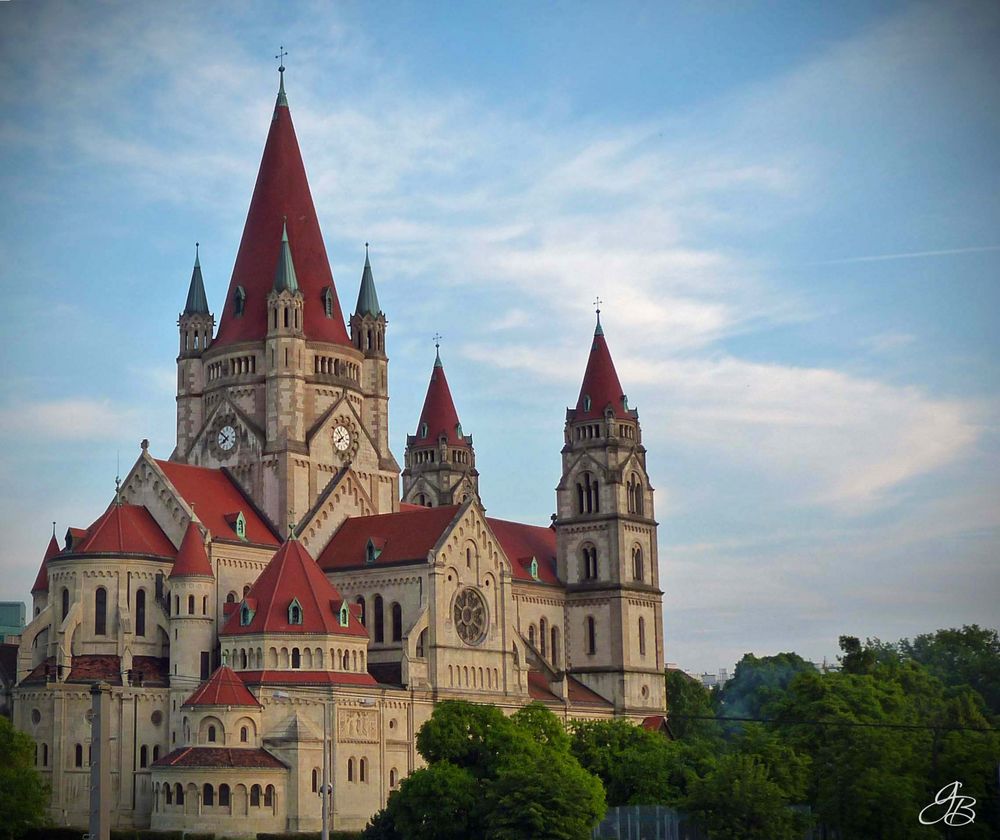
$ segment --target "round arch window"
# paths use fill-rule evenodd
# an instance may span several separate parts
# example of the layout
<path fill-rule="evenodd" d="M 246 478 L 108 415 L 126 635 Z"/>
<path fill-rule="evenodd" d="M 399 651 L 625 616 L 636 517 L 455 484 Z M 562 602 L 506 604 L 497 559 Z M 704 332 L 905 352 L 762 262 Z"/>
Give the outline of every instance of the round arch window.
<path fill-rule="evenodd" d="M 486 602 L 476 589 L 466 588 L 459 593 L 455 600 L 453 613 L 455 626 L 462 641 L 469 645 L 479 644 L 485 637 L 488 623 Z"/>

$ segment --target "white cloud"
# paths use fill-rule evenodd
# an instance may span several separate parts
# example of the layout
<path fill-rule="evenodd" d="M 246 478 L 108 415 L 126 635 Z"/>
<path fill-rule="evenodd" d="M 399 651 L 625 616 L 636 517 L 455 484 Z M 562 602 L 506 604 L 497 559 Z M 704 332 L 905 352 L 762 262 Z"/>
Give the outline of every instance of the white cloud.
<path fill-rule="evenodd" d="M 125 437 L 136 428 L 138 412 L 129 407 L 117 406 L 107 399 L 68 398 L 48 401 L 28 401 L 15 405 L 9 405 L 0 410 L 0 432 L 10 439 L 29 440 L 37 442 L 52 441 L 109 441 Z"/>

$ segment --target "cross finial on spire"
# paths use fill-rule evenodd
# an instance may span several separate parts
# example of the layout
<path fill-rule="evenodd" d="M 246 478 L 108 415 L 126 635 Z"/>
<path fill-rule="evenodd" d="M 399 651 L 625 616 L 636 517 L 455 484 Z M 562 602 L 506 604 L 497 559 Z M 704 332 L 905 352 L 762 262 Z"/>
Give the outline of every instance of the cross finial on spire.
<path fill-rule="evenodd" d="M 439 332 L 435 332 L 434 336 L 432 338 L 435 344 L 436 352 L 435 367 L 440 367 L 442 363 L 441 362 L 439 349 L 440 347 L 440 342 L 442 338 L 441 334 Z"/>
<path fill-rule="evenodd" d="M 52 521 L 52 535 L 54 539 L 56 536 L 56 521 Z"/>
<path fill-rule="evenodd" d="M 196 241 L 196 256 L 195 263 L 196 265 L 200 265 L 200 252 L 199 254 L 200 243 Z"/>
<path fill-rule="evenodd" d="M 121 481 L 120 476 L 116 476 L 115 481 L 115 500 L 116 506 L 122 506 L 121 491 Z"/>
<path fill-rule="evenodd" d="M 283 45 L 279 47 L 279 54 L 275 56 L 279 63 L 278 72 L 279 70 L 279 88 L 275 112 L 275 119 L 277 116 L 277 107 L 282 106 L 287 107 L 288 104 L 285 92 L 283 75 L 285 70 L 284 61 L 284 57 L 288 54 Z"/>
<path fill-rule="evenodd" d="M 296 539 L 296 527 L 294 519 L 294 509 L 290 508 L 288 512 L 289 519 L 288 524 L 289 540 L 293 540 Z"/>
<path fill-rule="evenodd" d="M 596 297 L 593 303 L 595 307 L 597 318 L 597 322 L 595 331 L 595 335 L 603 335 L 603 332 L 600 320 L 601 306 L 604 303 L 600 297 Z"/>
<path fill-rule="evenodd" d="M 279 54 L 275 56 L 275 59 L 279 61 L 279 73 L 283 74 L 285 69 L 284 64 L 284 57 L 288 55 L 288 51 L 285 51 L 282 44 L 279 48 Z"/>

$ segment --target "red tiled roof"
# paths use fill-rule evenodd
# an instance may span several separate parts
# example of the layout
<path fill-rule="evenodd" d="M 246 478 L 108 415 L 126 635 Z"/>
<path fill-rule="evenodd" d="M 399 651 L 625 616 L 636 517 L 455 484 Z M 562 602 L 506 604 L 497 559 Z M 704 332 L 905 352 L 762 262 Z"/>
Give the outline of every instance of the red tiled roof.
<path fill-rule="evenodd" d="M 538 579 L 546 583 L 558 584 L 559 580 L 556 573 L 556 536 L 553 528 L 531 525 L 487 517 L 488 524 L 499 541 L 504 552 L 511 562 L 513 579 L 533 581 L 530 571 L 530 561 L 533 556 L 538 561 Z"/>
<path fill-rule="evenodd" d="M 459 433 L 459 418 L 452 398 L 443 366 L 438 357 L 433 368 L 417 428 L 416 435 L 408 437 L 408 444 L 415 446 L 437 446 L 438 439 L 443 436 L 447 439 L 448 444 L 454 446 L 467 446 L 467 441 Z M 427 434 L 422 434 L 426 423 Z"/>
<path fill-rule="evenodd" d="M 303 331 L 307 339 L 350 345 L 322 235 L 288 107 L 284 105 L 275 108 L 217 334 L 214 345 L 264 339 L 267 327 L 267 298 L 272 288 L 282 240 L 283 221 L 287 224 L 287 234 L 298 283 L 305 300 Z M 245 308 L 241 317 L 235 314 L 235 294 L 239 285 L 246 291 Z M 331 318 L 326 317 L 322 292 L 328 287 L 333 291 Z"/>
<path fill-rule="evenodd" d="M 668 731 L 665 715 L 655 715 L 644 718 L 641 725 L 646 730 L 659 732 L 660 731 Z"/>
<path fill-rule="evenodd" d="M 254 616 L 247 626 L 240 625 L 240 610 L 230 615 L 221 631 L 222 635 L 240 635 L 265 633 L 328 634 L 366 636 L 368 632 L 352 612 L 347 628 L 340 625 L 339 610 L 342 598 L 301 543 L 293 539 L 285 542 L 258 577 L 244 601 L 254 609 Z M 289 624 L 288 608 L 296 598 L 302 610 L 302 624 L 294 625 Z"/>
<path fill-rule="evenodd" d="M 571 412 L 571 420 L 599 419 L 603 417 L 605 409 L 610 405 L 616 418 L 623 419 L 635 417 L 624 405 L 624 393 L 602 330 L 599 326 L 594 337 L 576 408 Z M 585 407 L 585 397 L 590 397 L 590 407 L 588 411 Z"/>
<path fill-rule="evenodd" d="M 230 768 L 286 769 L 286 765 L 275 756 L 261 748 L 182 747 L 151 763 L 153 767 Z"/>
<path fill-rule="evenodd" d="M 47 562 L 61 551 L 53 533 L 50 540 L 31 591 L 32 594 L 39 592 L 48 592 L 48 587 Z"/>
<path fill-rule="evenodd" d="M 575 704 L 598 705 L 611 707 L 613 704 L 571 676 L 567 675 L 567 696 L 571 703 Z"/>
<path fill-rule="evenodd" d="M 558 696 L 551 692 L 549 685 L 544 674 L 540 671 L 532 670 L 528 672 L 528 688 L 529 694 L 533 700 L 537 700 L 546 703 L 560 703 L 564 702 Z"/>
<path fill-rule="evenodd" d="M 238 676 L 248 685 L 311 685 L 315 684 L 326 685 L 377 685 L 376 680 L 368 673 L 335 672 L 327 671 L 276 670 L 263 670 L 259 671 L 244 671 L 238 672 Z"/>
<path fill-rule="evenodd" d="M 403 502 L 401 502 L 399 506 L 399 512 L 409 512 L 427 510 L 426 506 L 414 504 Z"/>
<path fill-rule="evenodd" d="M 85 537 L 88 529 L 69 527 L 66 533 L 66 550 L 72 550 L 72 546 L 77 543 Z"/>
<path fill-rule="evenodd" d="M 246 538 L 249 543 L 277 546 L 281 541 L 236 484 L 223 470 L 195 466 L 157 459 L 157 464 L 184 499 L 195 508 L 196 515 L 212 535 L 213 539 L 236 541 L 240 540 L 233 527 L 226 520 L 226 516 L 242 512 L 246 522 Z"/>
<path fill-rule="evenodd" d="M 245 684 L 229 666 L 222 666 L 184 702 L 183 706 L 246 706 L 257 707 L 261 705 L 257 699 L 247 688 Z"/>
<path fill-rule="evenodd" d="M 434 508 L 417 508 L 396 513 L 348 518 L 335 533 L 320 556 L 319 565 L 325 571 L 344 568 L 365 566 L 368 540 L 373 539 L 377 548 L 381 542 L 380 552 L 374 561 L 376 566 L 412 561 L 423 561 L 457 514 L 460 506 L 445 506 Z"/>
<path fill-rule="evenodd" d="M 88 528 L 85 536 L 78 541 L 74 540 L 70 554 L 109 554 L 128 553 L 170 558 L 175 557 L 176 549 L 144 506 L 112 503 L 106 512 Z"/>
<path fill-rule="evenodd" d="M 195 521 L 190 520 L 175 561 L 168 577 L 172 579 L 189 576 L 203 576 L 214 577 L 214 573 L 205 548 L 204 540 L 201 530 Z"/>
<path fill-rule="evenodd" d="M 122 685 L 121 670 L 121 658 L 115 655 L 77 655 L 73 657 L 70 673 L 66 681 L 72 683 L 91 683 L 97 681 L 104 681 L 114 685 Z M 164 686 L 169 683 L 169 659 L 136 655 L 133 659 L 133 672 L 137 675 L 141 673 L 143 685 Z M 55 657 L 49 657 L 37 666 L 22 682 L 26 683 L 45 682 L 46 674 L 55 675 Z"/>

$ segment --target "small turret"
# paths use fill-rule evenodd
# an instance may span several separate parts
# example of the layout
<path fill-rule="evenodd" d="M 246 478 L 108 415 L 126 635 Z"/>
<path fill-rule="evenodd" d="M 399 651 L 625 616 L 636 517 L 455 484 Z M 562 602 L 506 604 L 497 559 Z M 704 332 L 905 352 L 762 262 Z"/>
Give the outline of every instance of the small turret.
<path fill-rule="evenodd" d="M 177 452 L 185 454 L 203 421 L 203 405 L 202 398 L 206 381 L 203 355 L 212 342 L 215 323 L 214 317 L 209 310 L 200 261 L 199 246 L 196 242 L 196 255 L 184 309 L 178 318 L 179 336 L 177 410 Z"/>
<path fill-rule="evenodd" d="M 475 467 L 475 456 L 472 437 L 464 434 L 451 394 L 440 355 L 439 343 L 436 343 L 436 355 L 416 434 L 407 436 L 403 482 L 403 501 L 410 503 L 433 507 L 460 503 L 472 496 L 478 497 L 478 472 Z"/>

